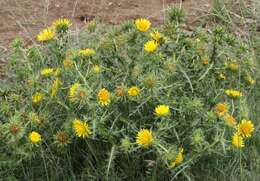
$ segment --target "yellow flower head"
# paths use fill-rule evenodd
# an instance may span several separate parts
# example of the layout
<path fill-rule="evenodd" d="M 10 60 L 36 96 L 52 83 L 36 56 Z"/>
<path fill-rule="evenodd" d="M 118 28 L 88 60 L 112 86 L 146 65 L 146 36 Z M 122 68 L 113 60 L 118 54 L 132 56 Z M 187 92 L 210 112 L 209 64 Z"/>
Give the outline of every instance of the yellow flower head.
<path fill-rule="evenodd" d="M 63 65 L 65 69 L 69 69 L 73 64 L 73 61 L 72 61 L 68 59 L 67 59 L 63 61 Z"/>
<path fill-rule="evenodd" d="M 77 137 L 86 138 L 84 137 L 89 137 L 91 135 L 91 131 L 87 123 L 82 121 L 78 119 L 75 119 L 73 122 L 73 128 L 75 133 Z"/>
<path fill-rule="evenodd" d="M 237 148 L 241 148 L 245 146 L 244 143 L 244 141 L 242 135 L 241 137 L 239 133 L 235 133 L 232 137 L 232 142 L 233 146 L 235 146 Z"/>
<path fill-rule="evenodd" d="M 162 40 L 162 36 L 160 32 L 156 31 L 154 31 L 150 33 L 150 37 L 157 42 L 160 42 Z"/>
<path fill-rule="evenodd" d="M 221 80 L 226 80 L 226 78 L 225 74 L 221 73 L 218 75 L 218 79 Z"/>
<path fill-rule="evenodd" d="M 152 40 L 151 40 L 147 42 L 146 42 L 144 46 L 144 50 L 149 53 L 151 53 L 155 51 L 156 51 L 157 47 L 158 47 L 158 43 L 156 41 Z"/>
<path fill-rule="evenodd" d="M 217 103 L 219 104 L 215 105 L 214 109 L 216 114 L 219 116 L 217 117 L 221 117 L 225 115 L 228 111 L 228 107 L 227 103 Z"/>
<path fill-rule="evenodd" d="M 256 79 L 255 81 L 250 75 L 248 75 L 245 77 L 245 81 L 246 80 L 248 84 L 253 85 L 256 83 Z"/>
<path fill-rule="evenodd" d="M 168 116 L 170 113 L 170 109 L 168 105 L 158 105 L 155 109 L 154 111 L 155 115 L 161 117 Z"/>
<path fill-rule="evenodd" d="M 132 87 L 128 89 L 128 92 L 129 96 L 130 96 L 134 97 L 139 95 L 140 91 L 140 89 L 138 87 L 134 86 L 133 86 Z"/>
<path fill-rule="evenodd" d="M 79 55 L 84 56 L 90 56 L 95 54 L 97 52 L 95 50 L 90 48 L 86 48 L 86 49 L 79 50 Z"/>
<path fill-rule="evenodd" d="M 64 28 L 64 30 L 68 29 L 69 25 L 70 27 L 71 25 L 72 24 L 70 20 L 65 18 L 61 18 L 56 20 L 52 23 L 53 27 L 54 27 L 58 30 L 63 30 Z"/>
<path fill-rule="evenodd" d="M 228 66 L 231 71 L 236 72 L 238 71 L 239 65 L 238 63 L 230 63 L 229 66 Z"/>
<path fill-rule="evenodd" d="M 142 18 L 140 19 L 136 19 L 135 22 L 136 27 L 139 31 L 144 32 L 148 31 L 149 27 L 150 29 L 151 23 L 149 20 Z"/>
<path fill-rule="evenodd" d="M 61 83 L 61 81 L 57 78 L 52 82 L 51 89 L 51 97 L 55 97 L 57 94 L 59 87 Z"/>
<path fill-rule="evenodd" d="M 82 89 L 79 83 L 75 83 L 70 87 L 69 94 L 69 100 L 72 102 L 76 102 L 84 99 L 87 95 L 86 91 Z"/>
<path fill-rule="evenodd" d="M 43 98 L 43 94 L 39 92 L 36 92 L 32 97 L 32 102 L 33 104 L 37 104 L 41 102 Z"/>
<path fill-rule="evenodd" d="M 93 72 L 97 74 L 100 73 L 101 69 L 102 68 L 98 65 L 94 65 L 93 68 Z"/>
<path fill-rule="evenodd" d="M 182 147 L 177 154 L 174 161 L 171 163 L 171 168 L 173 168 L 178 165 L 182 163 L 184 159 L 183 152 L 184 151 Z"/>
<path fill-rule="evenodd" d="M 45 42 L 53 39 L 55 35 L 55 31 L 51 28 L 47 28 L 43 30 L 37 35 L 37 40 L 43 42 Z"/>
<path fill-rule="evenodd" d="M 226 91 L 225 89 L 225 94 L 233 98 L 242 97 L 243 96 L 242 92 L 235 90 L 231 89 L 227 89 Z"/>
<path fill-rule="evenodd" d="M 54 69 L 52 68 L 44 68 L 43 70 L 42 68 L 40 75 L 41 73 L 41 76 L 47 77 L 53 74 L 54 73 Z"/>
<path fill-rule="evenodd" d="M 110 92 L 106 89 L 104 88 L 99 91 L 97 96 L 99 101 L 99 104 L 103 106 L 107 106 L 110 102 L 111 101 L 110 98 Z"/>
<path fill-rule="evenodd" d="M 32 143 L 35 144 L 39 143 L 42 139 L 40 134 L 38 132 L 34 131 L 33 131 L 29 134 L 29 138 Z"/>
<path fill-rule="evenodd" d="M 209 63 L 209 59 L 206 55 L 204 58 L 203 56 L 202 63 L 204 65 L 208 65 Z"/>
<path fill-rule="evenodd" d="M 139 130 L 139 131 L 136 137 L 136 143 L 141 146 L 143 147 L 147 147 L 151 145 L 153 142 L 153 140 L 152 131 L 147 129 L 143 129 Z"/>
<path fill-rule="evenodd" d="M 227 113 L 226 113 L 223 118 L 227 125 L 232 126 L 230 127 L 235 127 L 237 125 L 237 121 L 236 120 L 231 114 Z"/>
<path fill-rule="evenodd" d="M 252 134 L 254 130 L 254 124 L 250 121 L 252 120 L 246 120 L 244 118 L 238 126 L 238 133 L 242 135 L 240 136 L 247 137 L 251 137 Z"/>

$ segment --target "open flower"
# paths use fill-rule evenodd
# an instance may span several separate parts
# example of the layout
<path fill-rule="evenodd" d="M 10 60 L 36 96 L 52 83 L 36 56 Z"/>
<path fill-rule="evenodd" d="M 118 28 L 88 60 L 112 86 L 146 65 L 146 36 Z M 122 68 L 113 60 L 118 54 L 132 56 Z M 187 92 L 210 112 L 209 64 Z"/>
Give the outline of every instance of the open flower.
<path fill-rule="evenodd" d="M 243 97 L 241 96 L 243 96 L 242 92 L 232 89 L 227 89 L 226 91 L 225 89 L 225 94 L 233 98 Z"/>
<path fill-rule="evenodd" d="M 232 142 L 233 146 L 235 146 L 237 148 L 243 148 L 245 146 L 244 143 L 243 137 L 238 133 L 235 133 L 232 137 Z"/>
<path fill-rule="evenodd" d="M 151 25 L 151 22 L 149 20 L 142 18 L 140 19 L 136 19 L 135 22 L 136 27 L 139 31 L 144 32 L 148 31 Z"/>
<path fill-rule="evenodd" d="M 215 105 L 214 109 L 216 114 L 219 116 L 217 117 L 221 117 L 225 115 L 228 111 L 228 107 L 227 103 L 217 103 L 219 104 Z"/>
<path fill-rule="evenodd" d="M 178 165 L 182 163 L 184 159 L 183 152 L 184 151 L 182 147 L 177 154 L 174 161 L 171 163 L 171 168 L 173 168 Z"/>
<path fill-rule="evenodd" d="M 103 106 L 107 106 L 110 102 L 111 101 L 110 98 L 110 92 L 106 89 L 104 88 L 99 91 L 97 96 L 99 101 L 99 104 Z"/>
<path fill-rule="evenodd" d="M 138 96 L 140 92 L 140 89 L 136 86 L 132 86 L 132 87 L 128 89 L 128 92 L 129 96 L 134 97 Z"/>
<path fill-rule="evenodd" d="M 43 98 L 43 94 L 39 92 L 36 92 L 32 97 L 32 102 L 33 104 L 37 104 L 41 102 Z"/>
<path fill-rule="evenodd" d="M 170 113 L 170 109 L 168 105 L 159 105 L 155 108 L 154 113 L 155 115 L 159 117 L 164 117 L 169 115 Z"/>
<path fill-rule="evenodd" d="M 227 125 L 232 126 L 230 127 L 235 127 L 237 125 L 237 121 L 236 120 L 231 114 L 227 113 L 226 113 L 223 118 Z"/>
<path fill-rule="evenodd" d="M 238 133 L 242 135 L 244 137 L 251 137 L 252 134 L 254 130 L 254 124 L 250 121 L 252 120 L 246 120 L 244 118 L 238 126 Z"/>
<path fill-rule="evenodd" d="M 46 68 L 42 69 L 40 73 L 41 75 L 42 76 L 47 77 L 53 74 L 55 70 L 56 69 L 50 68 Z"/>
<path fill-rule="evenodd" d="M 97 52 L 93 49 L 89 48 L 87 48 L 79 50 L 79 55 L 84 56 L 90 56 L 95 54 Z"/>
<path fill-rule="evenodd" d="M 55 37 L 55 31 L 51 28 L 47 28 L 43 30 L 37 35 L 37 40 L 43 42 L 45 42 L 51 40 Z"/>
<path fill-rule="evenodd" d="M 75 119 L 73 122 L 73 128 L 75 133 L 77 137 L 86 138 L 84 137 L 89 137 L 91 135 L 91 131 L 87 123 L 82 121 L 78 119 Z"/>
<path fill-rule="evenodd" d="M 56 20 L 52 23 L 52 25 L 58 32 L 67 31 L 69 27 L 72 24 L 70 20 L 65 18 L 61 18 Z"/>
<path fill-rule="evenodd" d="M 152 131 L 147 129 L 141 129 L 138 133 L 136 137 L 136 143 L 141 146 L 143 147 L 147 147 L 151 145 L 153 142 L 153 140 Z"/>
<path fill-rule="evenodd" d="M 156 41 L 152 40 L 151 40 L 147 42 L 146 42 L 144 46 L 144 50 L 149 53 L 151 53 L 155 52 L 158 46 L 158 43 Z"/>
<path fill-rule="evenodd" d="M 34 131 L 33 131 L 29 134 L 29 138 L 32 143 L 35 144 L 39 143 L 42 139 L 40 134 L 38 132 Z"/>

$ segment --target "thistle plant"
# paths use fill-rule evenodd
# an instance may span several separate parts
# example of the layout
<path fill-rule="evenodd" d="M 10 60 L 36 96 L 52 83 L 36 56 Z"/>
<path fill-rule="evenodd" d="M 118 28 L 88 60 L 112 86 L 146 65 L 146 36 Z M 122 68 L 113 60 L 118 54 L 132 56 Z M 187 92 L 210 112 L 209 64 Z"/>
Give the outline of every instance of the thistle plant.
<path fill-rule="evenodd" d="M 38 34 L 37 39 L 40 44 L 24 48 L 21 41 L 15 42 L 10 65 L 9 79 L 13 82 L 1 96 L 1 137 L 0 146 L 4 157 L 9 158 L 10 164 L 5 164 L 1 159 L 0 170 L 8 170 L 12 168 L 12 176 L 21 179 L 35 178 L 54 180 L 58 178 L 64 180 L 68 179 L 107 180 L 143 180 L 169 180 L 173 178 L 184 179 L 202 164 L 199 160 L 207 157 L 216 161 L 218 155 L 231 159 L 250 147 L 250 137 L 254 136 L 254 121 L 242 114 L 241 101 L 246 100 L 253 86 L 255 69 L 250 60 L 254 58 L 253 51 L 249 46 L 242 47 L 239 45 L 248 43 L 238 39 L 224 38 L 231 37 L 221 26 L 211 31 L 199 29 L 191 35 L 185 32 L 181 26 L 183 15 L 181 10 L 174 9 L 169 15 L 169 19 L 164 26 L 154 27 L 150 21 L 144 18 L 114 26 L 110 26 L 92 21 L 76 35 L 70 32 L 71 21 L 67 19 L 59 19 Z"/>

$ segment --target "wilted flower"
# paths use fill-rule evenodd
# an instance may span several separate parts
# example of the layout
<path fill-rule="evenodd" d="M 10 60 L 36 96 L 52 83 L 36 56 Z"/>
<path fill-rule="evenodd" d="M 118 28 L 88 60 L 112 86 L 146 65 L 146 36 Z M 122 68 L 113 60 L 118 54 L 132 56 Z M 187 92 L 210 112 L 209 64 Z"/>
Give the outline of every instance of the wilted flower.
<path fill-rule="evenodd" d="M 236 119 L 230 114 L 228 113 L 226 113 L 223 118 L 226 123 L 230 126 L 235 127 L 237 123 Z"/>
<path fill-rule="evenodd" d="M 217 103 L 219 104 L 215 105 L 214 109 L 216 114 L 219 116 L 217 117 L 221 117 L 225 115 L 228 111 L 228 107 L 227 103 Z"/>
<path fill-rule="evenodd" d="M 56 96 L 60 85 L 61 85 L 61 81 L 57 78 L 52 82 L 51 89 L 51 97 L 55 97 Z"/>
<path fill-rule="evenodd" d="M 65 69 L 69 69 L 73 64 L 73 61 L 72 61 L 68 59 L 67 59 L 63 61 L 63 65 Z"/>

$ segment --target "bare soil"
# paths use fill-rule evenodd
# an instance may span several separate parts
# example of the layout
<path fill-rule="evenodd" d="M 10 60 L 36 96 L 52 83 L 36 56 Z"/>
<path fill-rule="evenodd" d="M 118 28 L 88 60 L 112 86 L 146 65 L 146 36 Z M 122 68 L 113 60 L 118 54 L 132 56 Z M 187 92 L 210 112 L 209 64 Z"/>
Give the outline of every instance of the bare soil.
<path fill-rule="evenodd" d="M 87 20 L 95 18 L 105 22 L 115 24 L 128 19 L 134 19 L 138 17 L 148 17 L 155 24 L 159 23 L 164 21 L 166 8 L 171 5 L 183 6 L 187 13 L 189 22 L 193 22 L 194 19 L 198 18 L 201 13 L 209 11 L 211 2 L 211 0 L 0 0 L 0 45 L 7 47 L 10 41 L 16 37 L 23 37 L 28 43 L 34 40 L 36 34 L 43 28 L 47 26 L 55 19 L 62 17 L 71 18 L 74 24 L 74 29 L 84 25 L 84 21 L 79 20 L 86 18 Z"/>

